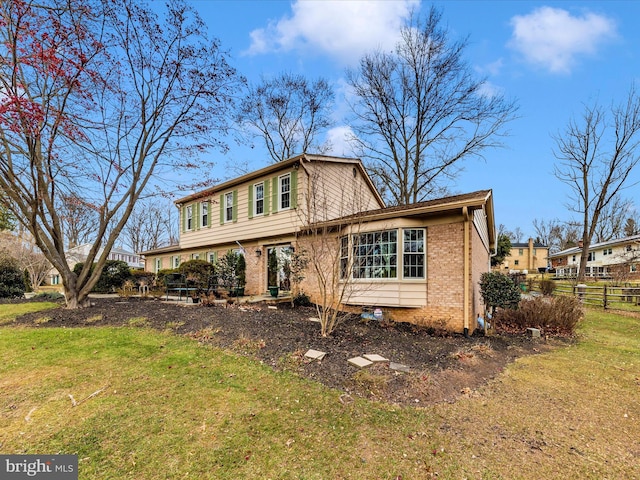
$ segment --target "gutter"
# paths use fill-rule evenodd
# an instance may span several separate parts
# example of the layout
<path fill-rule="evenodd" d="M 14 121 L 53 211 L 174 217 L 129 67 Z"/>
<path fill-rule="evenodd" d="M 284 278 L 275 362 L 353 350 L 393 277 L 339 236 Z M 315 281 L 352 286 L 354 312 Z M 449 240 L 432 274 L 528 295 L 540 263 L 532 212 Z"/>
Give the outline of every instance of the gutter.
<path fill-rule="evenodd" d="M 463 269 L 464 270 L 463 277 L 464 277 L 463 284 L 463 329 L 465 338 L 469 336 L 469 317 L 470 283 L 469 279 L 470 275 L 470 243 L 469 239 L 470 233 L 470 217 L 468 207 L 464 206 L 462 209 L 462 213 L 464 217 L 464 227 L 463 258 L 464 256 Z"/>

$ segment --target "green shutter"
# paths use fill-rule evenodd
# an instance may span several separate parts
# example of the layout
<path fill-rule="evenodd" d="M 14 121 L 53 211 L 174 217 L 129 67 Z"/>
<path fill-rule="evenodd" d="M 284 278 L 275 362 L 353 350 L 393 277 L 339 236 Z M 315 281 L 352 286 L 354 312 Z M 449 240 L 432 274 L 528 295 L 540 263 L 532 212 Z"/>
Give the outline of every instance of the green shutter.
<path fill-rule="evenodd" d="M 212 202 L 209 200 L 206 201 L 207 207 L 207 222 L 206 226 L 209 228 L 211 227 L 212 223 L 211 217 L 212 213 Z"/>
<path fill-rule="evenodd" d="M 270 183 L 268 180 L 264 182 L 263 201 L 263 206 L 264 216 L 269 215 L 270 211 Z"/>
<path fill-rule="evenodd" d="M 186 230 L 186 207 L 184 204 L 181 209 L 182 231 L 183 234 Z"/>
<path fill-rule="evenodd" d="M 248 190 L 248 217 L 249 219 L 253 218 L 253 197 L 254 185 L 249 185 Z"/>
<path fill-rule="evenodd" d="M 200 202 L 195 202 L 194 205 L 193 209 L 192 228 L 194 230 L 199 230 L 200 226 Z"/>
<path fill-rule="evenodd" d="M 221 225 L 224 224 L 224 194 L 221 194 L 220 197 L 220 206 L 219 204 L 220 210 L 220 216 L 219 214 L 220 219 L 220 223 Z"/>
<path fill-rule="evenodd" d="M 238 191 L 237 189 L 232 192 L 233 197 L 232 218 L 233 223 L 237 222 L 238 214 Z"/>
<path fill-rule="evenodd" d="M 278 178 L 277 176 L 272 178 L 272 209 L 273 213 L 274 213 L 278 212 L 279 208 L 278 201 L 279 195 L 278 182 Z"/>
<path fill-rule="evenodd" d="M 296 209 L 297 207 L 297 175 L 298 171 L 296 170 L 292 170 L 291 175 L 290 198 L 290 205 L 292 209 Z"/>

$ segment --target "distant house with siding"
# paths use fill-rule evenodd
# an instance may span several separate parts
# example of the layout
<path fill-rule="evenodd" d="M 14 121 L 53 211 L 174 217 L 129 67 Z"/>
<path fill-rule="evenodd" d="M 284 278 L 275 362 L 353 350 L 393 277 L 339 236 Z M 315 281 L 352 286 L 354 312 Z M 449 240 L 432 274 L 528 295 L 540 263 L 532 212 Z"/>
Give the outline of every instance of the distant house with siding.
<path fill-rule="evenodd" d="M 109 253 L 107 260 L 116 260 L 126 262 L 131 269 L 144 269 L 144 261 L 140 255 L 114 246 Z M 86 243 L 68 249 L 65 253 L 66 254 L 67 262 L 71 269 L 78 263 L 85 262 L 91 248 L 94 244 Z M 54 267 L 49 274 L 49 285 L 60 285 L 62 281 L 59 273 Z M 102 249 L 100 249 L 97 256 L 102 255 Z"/>
<path fill-rule="evenodd" d="M 310 251 L 310 242 L 317 241 L 316 233 L 321 230 L 324 237 L 335 249 L 335 256 L 341 263 L 340 282 L 353 290 L 344 300 L 344 308 L 382 308 L 390 319 L 427 325 L 436 322 L 458 332 L 474 330 L 476 316 L 484 311 L 479 289 L 480 274 L 488 271 L 496 240 L 492 191 L 486 190 L 403 206 L 386 207 L 359 159 L 304 154 L 275 164 L 177 200 L 181 232 L 179 245 L 144 252 L 147 270 L 152 271 L 177 267 L 186 260 L 203 259 L 213 263 L 230 249 L 244 254 L 247 268 L 245 294 L 258 295 L 266 292 L 270 277 L 268 258 L 274 254 L 286 263 L 296 251 Z M 300 288 L 314 301 L 320 294 L 312 269 L 308 269 Z M 281 269 L 278 273 L 281 287 L 287 288 L 290 283 Z"/>
<path fill-rule="evenodd" d="M 586 266 L 586 276 L 593 279 L 608 278 L 623 280 L 640 280 L 640 234 L 604 242 L 593 243 L 589 248 Z M 562 278 L 569 278 L 576 277 L 582 260 L 582 244 L 577 246 L 567 249 L 549 256 L 552 266 L 556 271 L 556 276 Z"/>
<path fill-rule="evenodd" d="M 512 243 L 510 253 L 499 266 L 499 270 L 515 273 L 536 273 L 541 270 L 545 270 L 548 266 L 548 255 L 549 251 L 548 247 L 539 242 L 536 242 L 530 237 L 527 243 L 518 242 Z"/>

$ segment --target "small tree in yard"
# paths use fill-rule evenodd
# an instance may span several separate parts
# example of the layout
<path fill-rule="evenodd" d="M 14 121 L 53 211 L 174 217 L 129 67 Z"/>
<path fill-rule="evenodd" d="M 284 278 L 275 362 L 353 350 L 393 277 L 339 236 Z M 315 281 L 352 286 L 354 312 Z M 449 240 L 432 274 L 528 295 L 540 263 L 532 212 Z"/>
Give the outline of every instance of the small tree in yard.
<path fill-rule="evenodd" d="M 491 315 L 495 315 L 496 308 L 509 308 L 513 309 L 517 308 L 520 298 L 520 291 L 517 285 L 512 281 L 510 277 L 502 273 L 490 272 L 486 272 L 481 275 L 480 288 L 482 297 L 486 306 L 491 308 Z"/>

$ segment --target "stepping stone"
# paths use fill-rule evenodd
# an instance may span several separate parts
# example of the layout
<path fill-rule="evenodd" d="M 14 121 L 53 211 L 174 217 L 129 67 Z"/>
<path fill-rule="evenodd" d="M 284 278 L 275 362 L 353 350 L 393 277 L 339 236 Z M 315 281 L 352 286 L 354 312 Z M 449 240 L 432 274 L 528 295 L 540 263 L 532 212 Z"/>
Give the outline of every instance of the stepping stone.
<path fill-rule="evenodd" d="M 305 357 L 315 360 L 321 361 L 324 357 L 326 354 L 326 352 L 318 351 L 313 349 L 309 349 L 304 355 L 304 357 Z"/>
<path fill-rule="evenodd" d="M 350 359 L 348 359 L 348 363 L 355 366 L 359 368 L 362 368 L 367 367 L 373 364 L 373 362 L 359 356 L 358 357 L 354 357 Z"/>
<path fill-rule="evenodd" d="M 366 354 L 362 356 L 368 360 L 375 363 L 380 362 L 388 362 L 389 360 L 377 354 Z"/>
<path fill-rule="evenodd" d="M 320 321 L 320 319 L 316 317 L 309 317 L 308 320 L 310 321 L 319 323 Z"/>
<path fill-rule="evenodd" d="M 398 363 L 394 362 L 390 362 L 389 367 L 392 370 L 401 372 L 408 373 L 410 372 L 410 368 L 408 366 Z"/>
<path fill-rule="evenodd" d="M 268 305 L 268 307 L 267 308 L 271 310 L 276 310 L 278 309 L 277 306 Z"/>
<path fill-rule="evenodd" d="M 536 328 L 527 328 L 527 331 L 531 338 L 540 338 L 541 334 L 540 335 L 540 330 Z"/>

